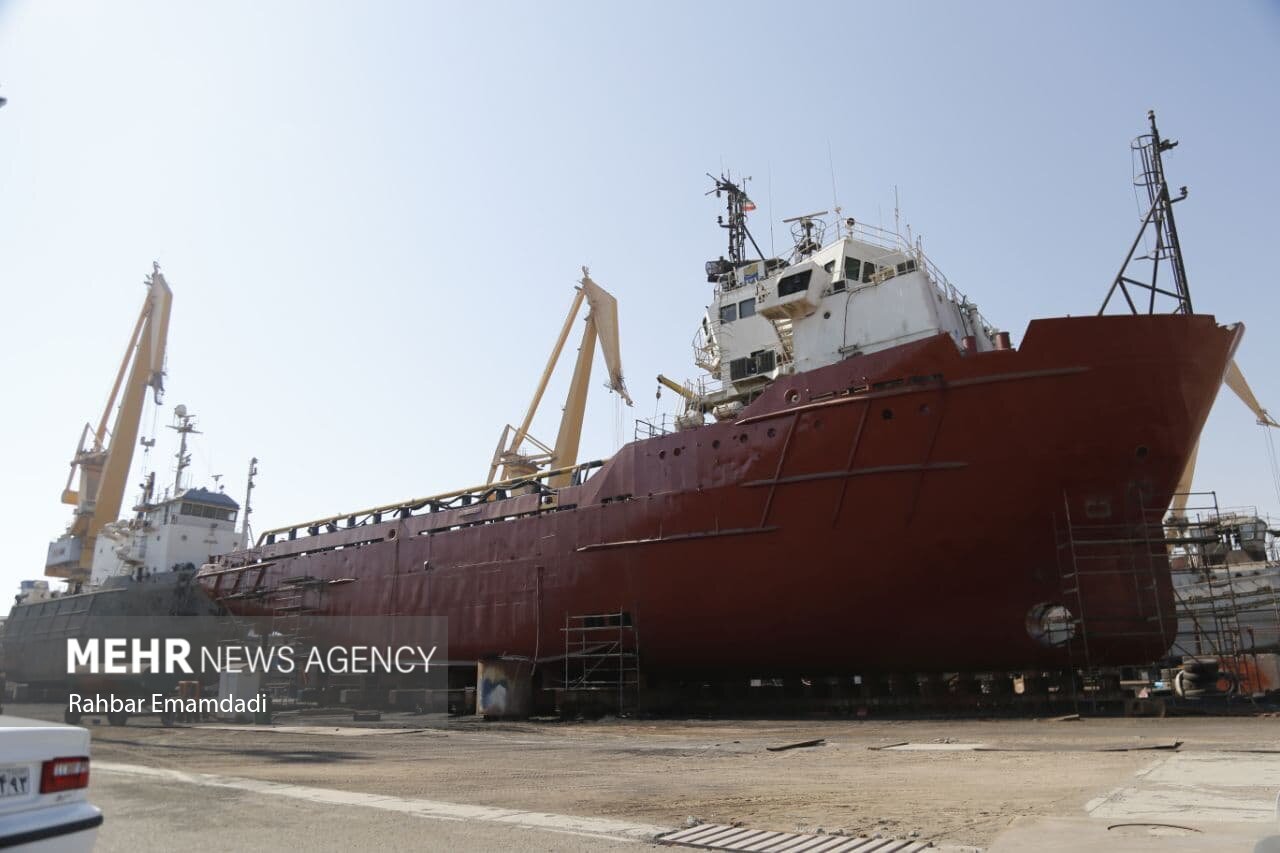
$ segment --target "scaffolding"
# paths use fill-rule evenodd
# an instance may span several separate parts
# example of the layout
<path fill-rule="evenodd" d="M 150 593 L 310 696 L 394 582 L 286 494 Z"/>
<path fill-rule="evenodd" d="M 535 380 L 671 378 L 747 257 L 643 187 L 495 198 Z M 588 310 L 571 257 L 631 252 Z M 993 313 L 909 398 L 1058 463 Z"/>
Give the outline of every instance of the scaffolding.
<path fill-rule="evenodd" d="M 1270 522 L 1253 508 L 1220 509 L 1215 502 L 1210 506 L 1190 509 L 1169 520 L 1169 527 L 1180 534 L 1189 545 L 1175 552 L 1171 560 L 1180 612 L 1178 643 L 1188 654 L 1230 658 L 1234 664 L 1233 674 L 1244 679 L 1251 665 L 1256 672 L 1259 654 L 1280 652 L 1280 566 L 1276 559 L 1275 533 Z"/>
<path fill-rule="evenodd" d="M 314 644 L 312 619 L 321 611 L 321 600 L 329 581 L 309 575 L 300 575 L 283 579 L 268 600 L 271 606 L 271 617 L 261 639 L 264 645 L 291 647 L 298 664 L 292 673 L 268 672 L 262 686 L 271 696 L 273 704 L 278 707 L 296 703 L 300 692 L 306 686 L 306 675 L 301 663 L 309 655 Z"/>
<path fill-rule="evenodd" d="M 1066 648 L 1072 669 L 1080 671 L 1085 694 L 1097 689 L 1097 661 L 1114 657 L 1106 647 L 1115 642 L 1150 641 L 1150 647 L 1168 650 L 1158 663 L 1175 668 L 1211 659 L 1232 693 L 1258 669 L 1258 652 L 1280 650 L 1280 582 L 1280 566 L 1275 562 L 1275 546 L 1266 542 L 1271 526 L 1255 513 L 1221 510 L 1215 491 L 1172 495 L 1168 501 L 1139 500 L 1137 508 L 1123 521 L 1072 518 L 1072 500 L 1064 494 L 1062 522 L 1057 527 L 1062 605 L 1041 615 L 1046 642 Z M 1117 608 L 1113 603 L 1119 590 L 1131 588 L 1134 598 Z M 1187 499 L 1176 513 L 1167 510 L 1175 497 Z M 1162 573 L 1169 573 L 1172 596 L 1163 591 Z"/>
<path fill-rule="evenodd" d="M 593 698 L 596 704 L 609 704 L 619 713 L 633 710 L 638 706 L 640 685 L 638 632 L 629 612 L 620 610 L 612 613 L 575 615 L 566 614 L 563 632 L 565 645 L 564 658 L 564 676 L 562 700 L 572 697 L 570 704 Z"/>

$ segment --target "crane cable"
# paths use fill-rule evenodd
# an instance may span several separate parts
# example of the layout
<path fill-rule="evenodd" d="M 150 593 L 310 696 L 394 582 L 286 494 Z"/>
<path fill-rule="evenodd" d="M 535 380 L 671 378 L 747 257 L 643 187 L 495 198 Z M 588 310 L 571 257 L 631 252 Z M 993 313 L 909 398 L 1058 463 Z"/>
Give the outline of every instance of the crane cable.
<path fill-rule="evenodd" d="M 1269 424 L 1259 422 L 1263 431 L 1269 459 L 1270 470 L 1277 503 L 1280 504 L 1280 462 L 1277 458 L 1277 454 L 1273 435 Z"/>
<path fill-rule="evenodd" d="M 621 448 L 624 442 L 625 415 L 623 407 L 623 402 L 620 396 L 615 396 L 615 418 L 614 453 L 616 454 Z"/>

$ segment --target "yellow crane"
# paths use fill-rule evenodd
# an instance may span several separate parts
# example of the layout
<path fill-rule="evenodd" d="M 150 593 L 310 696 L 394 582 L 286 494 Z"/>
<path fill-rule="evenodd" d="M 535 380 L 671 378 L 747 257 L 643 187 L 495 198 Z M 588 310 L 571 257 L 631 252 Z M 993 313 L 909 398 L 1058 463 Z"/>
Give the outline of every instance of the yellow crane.
<path fill-rule="evenodd" d="M 148 291 L 114 381 L 109 397 L 95 430 L 91 424 L 84 425 L 62 496 L 62 502 L 76 508 L 66 532 L 49 546 L 45 575 L 68 580 L 75 587 L 89 579 L 97 536 L 104 526 L 119 519 L 148 387 L 153 390 L 157 404 L 163 391 L 163 368 L 172 297 L 172 293 L 156 263 L 146 281 Z M 107 424 L 118 397 L 120 401 L 111 431 L 107 432 Z M 72 487 L 78 471 L 80 481 Z"/>
<path fill-rule="evenodd" d="M 591 279 L 587 267 L 582 267 L 583 274 L 570 309 L 536 388 L 533 398 L 519 427 L 508 425 L 504 427 L 490 465 L 487 483 L 536 474 L 544 466 L 551 470 L 567 468 L 576 464 L 595 349 L 598 340 L 609 374 L 608 387 L 620 394 L 629 407 L 632 403 L 623 379 L 620 353 L 616 299 Z M 584 301 L 590 306 L 555 445 L 549 447 L 531 436 L 529 430 L 548 383 Z M 548 485 L 557 488 L 568 484 L 570 473 L 564 472 L 552 477 Z M 531 450 L 523 449 L 526 442 L 533 446 Z"/>
<path fill-rule="evenodd" d="M 1270 428 L 1280 428 L 1280 424 L 1274 420 L 1266 409 L 1260 405 L 1234 358 L 1228 365 L 1223 381 L 1254 414 L 1259 425 Z M 1171 512 L 1176 516 L 1180 516 L 1184 513 L 1192 487 L 1199 449 L 1198 439 L 1177 486 L 1171 506 Z"/>

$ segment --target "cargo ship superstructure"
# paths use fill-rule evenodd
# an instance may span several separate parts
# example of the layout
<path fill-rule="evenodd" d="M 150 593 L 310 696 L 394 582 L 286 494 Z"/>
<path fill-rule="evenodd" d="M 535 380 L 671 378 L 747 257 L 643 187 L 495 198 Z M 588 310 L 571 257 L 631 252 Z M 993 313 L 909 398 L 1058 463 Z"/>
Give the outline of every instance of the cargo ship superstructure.
<path fill-rule="evenodd" d="M 1092 664 L 1153 660 L 1166 653 L 1177 629 L 1168 561 L 1148 561 L 1150 539 L 1180 480 L 1243 330 L 1192 311 L 1184 274 L 1177 285 L 1151 282 L 1151 310 L 1140 310 L 1130 295 L 1142 286 L 1130 270 L 1113 286 L 1133 307 L 1132 313 L 1032 320 L 1017 347 L 943 277 L 914 239 L 837 217 L 825 242 L 823 213 L 795 218 L 795 250 L 786 258 L 749 257 L 748 197 L 742 185 L 722 176 L 713 190 L 726 201 L 729 250 L 705 269 L 714 297 L 695 340 L 695 360 L 709 375 L 685 385 L 664 379 L 685 401 L 674 432 L 654 428 L 604 461 L 581 463 L 542 444 L 522 457 L 516 448 L 494 456 L 501 475 L 484 485 L 296 524 L 268 532 L 251 548 L 224 556 L 202 570 L 198 580 L 234 613 L 271 621 L 287 606 L 313 615 L 335 643 L 366 616 L 408 638 L 430 620 L 447 620 L 449 661 L 462 666 L 492 658 L 523 660 L 556 671 L 576 626 L 614 627 L 634 638 L 636 668 L 648 678 L 719 678 L 1072 666 L 1083 649 Z M 1145 223 L 1164 240 L 1154 260 L 1167 263 L 1173 206 L 1161 173 Z M 1071 531 L 1085 523 L 1108 526 L 1105 542 L 1087 541 Z M 1170 313 L 1157 312 L 1156 292 L 1174 302 Z M 1144 146 L 1163 151 L 1153 124 Z M 1070 552 L 1092 547 L 1087 569 Z"/>

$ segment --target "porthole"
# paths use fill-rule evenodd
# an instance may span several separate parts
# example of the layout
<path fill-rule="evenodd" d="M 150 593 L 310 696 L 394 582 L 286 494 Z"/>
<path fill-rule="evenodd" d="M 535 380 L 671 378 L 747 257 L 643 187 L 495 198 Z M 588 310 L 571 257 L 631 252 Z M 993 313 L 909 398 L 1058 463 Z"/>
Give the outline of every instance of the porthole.
<path fill-rule="evenodd" d="M 886 408 L 882 410 L 881 415 L 882 419 L 887 421 L 893 419 L 894 413 L 891 408 Z"/>
<path fill-rule="evenodd" d="M 1026 629 L 1030 637 L 1043 646 L 1052 648 L 1064 645 L 1075 637 L 1076 631 L 1074 616 L 1070 610 L 1063 605 L 1046 602 L 1034 606 L 1029 610 L 1026 620 Z"/>

